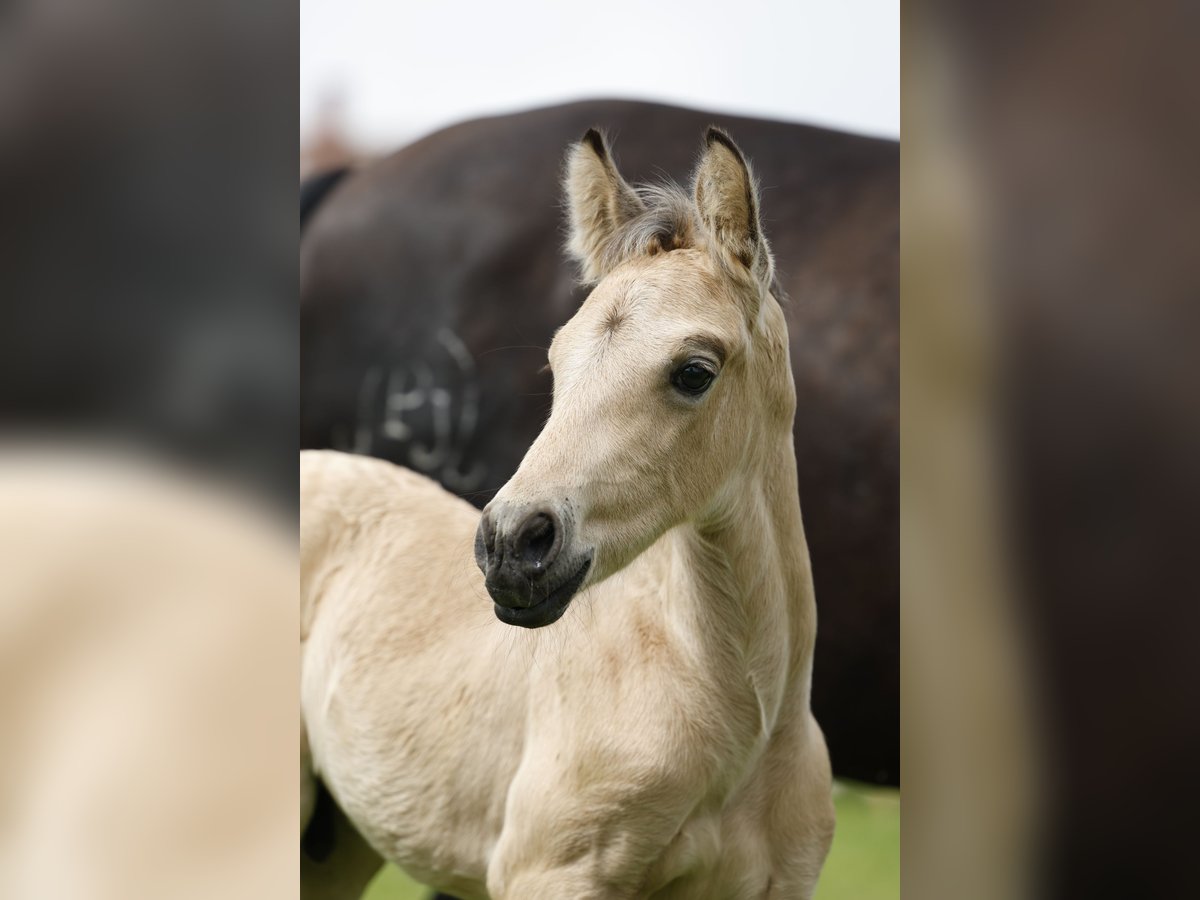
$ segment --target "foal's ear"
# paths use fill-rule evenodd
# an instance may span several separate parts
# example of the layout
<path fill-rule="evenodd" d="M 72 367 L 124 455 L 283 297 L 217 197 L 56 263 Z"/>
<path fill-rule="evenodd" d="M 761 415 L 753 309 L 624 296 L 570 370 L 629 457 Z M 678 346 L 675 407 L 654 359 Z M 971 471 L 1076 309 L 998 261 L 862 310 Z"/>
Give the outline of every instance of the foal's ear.
<path fill-rule="evenodd" d="M 727 261 L 743 268 L 764 288 L 769 288 L 773 277 L 773 263 L 769 247 L 762 233 L 759 215 L 759 198 L 756 182 L 742 152 L 725 132 L 711 126 L 706 132 L 704 149 L 694 176 L 694 198 L 698 217 L 708 235 L 712 248 Z"/>
<path fill-rule="evenodd" d="M 597 129 L 589 129 L 581 141 L 571 146 L 568 156 L 565 179 L 565 188 L 570 218 L 569 253 L 580 263 L 583 280 L 590 282 L 600 279 L 612 265 L 606 261 L 608 244 L 622 226 L 644 211 L 644 203 L 617 171 L 605 138 Z"/>

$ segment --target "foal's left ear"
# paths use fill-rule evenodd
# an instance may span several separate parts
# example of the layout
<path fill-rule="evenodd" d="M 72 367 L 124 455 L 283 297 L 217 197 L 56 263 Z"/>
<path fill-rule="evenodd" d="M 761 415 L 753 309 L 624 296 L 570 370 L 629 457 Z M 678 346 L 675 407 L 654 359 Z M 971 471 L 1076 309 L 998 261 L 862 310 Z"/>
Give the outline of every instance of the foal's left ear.
<path fill-rule="evenodd" d="M 715 127 L 709 127 L 705 137 L 705 146 L 694 177 L 694 192 L 697 214 L 709 237 L 713 250 L 732 265 L 744 268 L 762 288 L 769 289 L 773 276 L 773 262 L 769 247 L 762 233 L 759 215 L 759 197 L 756 182 L 742 152 L 725 132 Z"/>

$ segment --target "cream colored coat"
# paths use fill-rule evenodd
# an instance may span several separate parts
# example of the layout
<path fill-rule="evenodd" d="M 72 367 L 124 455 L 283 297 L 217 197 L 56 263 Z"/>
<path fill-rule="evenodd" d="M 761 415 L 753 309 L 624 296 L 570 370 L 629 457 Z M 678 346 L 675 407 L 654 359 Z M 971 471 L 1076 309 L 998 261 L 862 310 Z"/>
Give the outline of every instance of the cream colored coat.
<path fill-rule="evenodd" d="M 380 461 L 330 452 L 301 453 L 304 777 L 319 777 L 373 848 L 420 880 L 467 900 L 560 900 L 564 898 L 809 898 L 833 834 L 829 763 L 821 733 L 809 710 L 815 614 L 811 575 L 798 504 L 791 430 L 795 401 L 782 311 L 770 293 L 770 257 L 758 226 L 757 195 L 746 163 L 727 137 L 710 132 L 696 178 L 694 219 L 669 248 L 640 246 L 635 232 L 663 210 L 649 207 L 621 179 L 598 135 L 573 148 L 567 184 L 574 226 L 572 247 L 598 286 L 550 347 L 556 399 L 552 418 L 493 507 L 565 496 L 575 514 L 571 540 L 596 555 L 586 581 L 561 621 L 534 631 L 499 623 L 472 555 L 479 512 L 419 475 Z M 685 400 L 672 392 L 665 373 L 689 354 L 720 371 L 701 400 Z"/>

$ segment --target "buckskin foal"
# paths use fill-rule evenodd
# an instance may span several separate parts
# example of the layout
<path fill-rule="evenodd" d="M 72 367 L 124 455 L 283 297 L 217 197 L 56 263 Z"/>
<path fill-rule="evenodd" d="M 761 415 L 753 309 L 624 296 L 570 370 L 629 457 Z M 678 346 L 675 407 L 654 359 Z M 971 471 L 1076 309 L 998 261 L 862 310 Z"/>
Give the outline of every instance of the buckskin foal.
<path fill-rule="evenodd" d="M 632 189 L 617 172 L 605 142 L 594 130 L 570 150 L 566 176 L 571 251 L 594 289 L 548 350 L 555 383 L 551 416 L 514 476 L 481 514 L 421 476 L 382 461 L 330 452 L 302 453 L 302 754 L 308 798 L 318 778 L 373 849 L 431 886 L 469 900 L 584 900 L 588 898 L 809 898 L 834 831 L 829 760 L 809 703 L 816 618 L 811 575 L 798 504 L 792 434 L 795 399 L 784 316 L 773 290 L 772 258 L 760 227 L 758 189 L 742 155 L 725 133 L 709 129 L 690 195 L 674 187 Z M 376 862 L 348 875 L 342 888 L 306 887 L 310 894 L 355 896 Z"/>

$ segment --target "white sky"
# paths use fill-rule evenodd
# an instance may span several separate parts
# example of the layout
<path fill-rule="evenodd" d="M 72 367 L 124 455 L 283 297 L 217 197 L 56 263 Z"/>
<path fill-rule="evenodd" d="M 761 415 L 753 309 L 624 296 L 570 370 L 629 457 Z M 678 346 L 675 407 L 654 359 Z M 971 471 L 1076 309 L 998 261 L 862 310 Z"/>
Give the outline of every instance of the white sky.
<path fill-rule="evenodd" d="M 340 94 L 349 135 L 372 149 L 388 149 L 442 126 L 474 116 L 584 98 L 617 97 L 660 100 L 688 106 L 820 124 L 872 135 L 899 137 L 899 0 L 678 0 L 674 3 L 616 0 L 571 3 L 527 0 L 301 0 L 300 112 L 302 133 L 309 129 L 322 98 Z"/>

